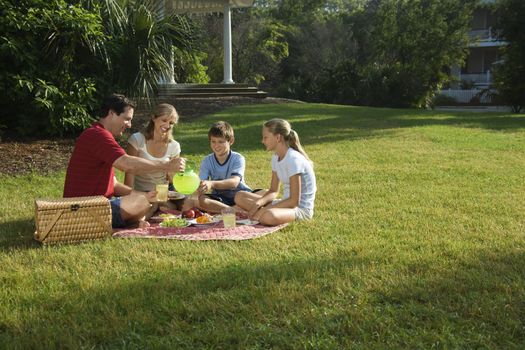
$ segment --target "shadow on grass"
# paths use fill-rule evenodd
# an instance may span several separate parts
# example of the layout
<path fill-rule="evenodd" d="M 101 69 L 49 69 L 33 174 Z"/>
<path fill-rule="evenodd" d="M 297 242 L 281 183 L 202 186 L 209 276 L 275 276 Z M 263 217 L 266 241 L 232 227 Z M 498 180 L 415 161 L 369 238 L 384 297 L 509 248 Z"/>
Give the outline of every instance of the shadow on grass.
<path fill-rule="evenodd" d="M 274 118 L 281 118 L 289 120 L 294 128 L 299 132 L 302 142 L 306 144 L 325 143 L 382 136 L 396 129 L 437 125 L 467 128 L 479 128 L 496 131 L 505 132 L 525 127 L 525 115 L 496 115 L 488 113 L 427 111 L 419 110 L 368 108 L 349 106 L 297 104 L 287 104 L 283 105 L 264 105 L 240 106 L 222 111 L 216 114 L 194 122 L 203 124 L 202 128 L 197 130 L 193 135 L 180 135 L 185 148 L 190 149 L 192 153 L 206 153 L 210 150 L 207 143 L 207 130 L 212 122 L 223 119 L 231 123 L 236 132 L 236 144 L 234 148 L 245 150 L 262 149 L 253 139 L 261 139 L 261 128 L 264 121 Z"/>
<path fill-rule="evenodd" d="M 365 348 L 388 343 L 395 348 L 440 346 L 458 348 L 513 346 L 525 340 L 520 328 L 523 324 L 523 288 L 511 288 L 523 284 L 525 254 L 499 256 L 482 254 L 475 260 L 458 264 L 457 268 L 437 275 L 423 263 L 412 273 L 403 270 L 402 278 L 369 285 L 371 281 L 380 281 L 381 277 L 376 269 L 378 262 L 356 254 L 343 254 L 331 259 L 289 260 L 263 264 L 233 264 L 217 269 L 211 268 L 204 271 L 187 271 L 183 269 L 156 269 L 126 278 L 117 278 L 109 285 L 75 288 L 75 295 L 34 295 L 35 300 L 23 300 L 33 308 L 18 328 L 24 332 L 24 345 L 31 346 L 74 347 L 80 344 L 86 347 L 139 347 L 156 346 L 184 348 L 274 348 L 292 344 L 297 348 L 309 347 L 338 348 L 360 344 Z M 5 326 L 3 330 L 15 339 L 18 331 Z"/>
<path fill-rule="evenodd" d="M 33 239 L 35 228 L 34 221 L 31 219 L 25 219 L 23 220 L 19 220 L 0 223 L 0 250 L 5 251 L 15 249 L 30 249 L 39 248 L 40 244 Z"/>

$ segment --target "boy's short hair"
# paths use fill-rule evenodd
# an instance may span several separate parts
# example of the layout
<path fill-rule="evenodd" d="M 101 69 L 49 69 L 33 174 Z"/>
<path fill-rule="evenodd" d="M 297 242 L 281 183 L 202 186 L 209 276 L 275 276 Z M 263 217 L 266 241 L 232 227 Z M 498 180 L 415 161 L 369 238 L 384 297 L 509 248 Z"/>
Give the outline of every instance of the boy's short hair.
<path fill-rule="evenodd" d="M 212 136 L 215 137 L 221 137 L 225 138 L 229 142 L 234 140 L 234 133 L 233 129 L 230 124 L 224 121 L 220 121 L 213 124 L 208 133 L 208 137 L 210 140 Z"/>
<path fill-rule="evenodd" d="M 107 116 L 110 110 L 112 110 L 119 115 L 125 111 L 127 107 L 135 108 L 135 103 L 123 95 L 119 94 L 113 94 L 108 96 L 103 100 L 100 111 L 100 118 L 103 118 Z"/>

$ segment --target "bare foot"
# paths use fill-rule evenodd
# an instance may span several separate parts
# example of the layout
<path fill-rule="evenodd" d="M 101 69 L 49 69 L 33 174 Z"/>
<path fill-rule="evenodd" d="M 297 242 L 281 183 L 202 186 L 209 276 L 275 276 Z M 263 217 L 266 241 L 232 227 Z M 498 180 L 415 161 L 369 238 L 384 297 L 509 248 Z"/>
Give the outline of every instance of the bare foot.
<path fill-rule="evenodd" d="M 150 227 L 150 223 L 149 222 L 144 220 L 140 220 L 138 226 L 138 228 L 142 229 L 146 229 L 146 228 Z"/>
<path fill-rule="evenodd" d="M 237 214 L 245 215 L 249 214 L 247 213 L 249 212 L 236 205 L 232 207 L 234 208 L 234 209 Z"/>

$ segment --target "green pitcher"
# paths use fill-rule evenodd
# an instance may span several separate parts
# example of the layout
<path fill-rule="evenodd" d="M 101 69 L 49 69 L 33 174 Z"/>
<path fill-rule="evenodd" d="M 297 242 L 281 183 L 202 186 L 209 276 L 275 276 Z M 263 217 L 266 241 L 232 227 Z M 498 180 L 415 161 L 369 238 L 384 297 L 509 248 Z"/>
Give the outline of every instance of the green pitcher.
<path fill-rule="evenodd" d="M 178 173 L 174 175 L 173 180 L 173 184 L 176 191 L 180 193 L 185 195 L 189 195 L 195 192 L 198 188 L 200 183 L 200 179 L 198 175 L 194 171 L 194 166 L 192 162 L 187 162 L 187 164 L 184 172 Z"/>

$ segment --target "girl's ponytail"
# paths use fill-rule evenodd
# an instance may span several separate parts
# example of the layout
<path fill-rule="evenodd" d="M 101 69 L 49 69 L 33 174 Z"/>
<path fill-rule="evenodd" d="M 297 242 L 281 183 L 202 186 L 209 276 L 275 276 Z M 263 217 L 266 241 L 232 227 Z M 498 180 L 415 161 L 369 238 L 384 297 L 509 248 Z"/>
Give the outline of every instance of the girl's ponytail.
<path fill-rule="evenodd" d="M 272 119 L 266 122 L 264 125 L 271 133 L 275 135 L 280 134 L 284 139 L 287 145 L 300 153 L 309 161 L 313 163 L 310 159 L 305 151 L 302 147 L 300 141 L 298 133 L 292 129 L 290 123 L 284 119 Z"/>
<path fill-rule="evenodd" d="M 285 140 L 287 140 L 289 146 L 297 151 L 303 155 L 306 159 L 312 163 L 306 152 L 301 145 L 298 133 L 294 130 L 290 129 L 287 139 L 285 136 Z"/>

